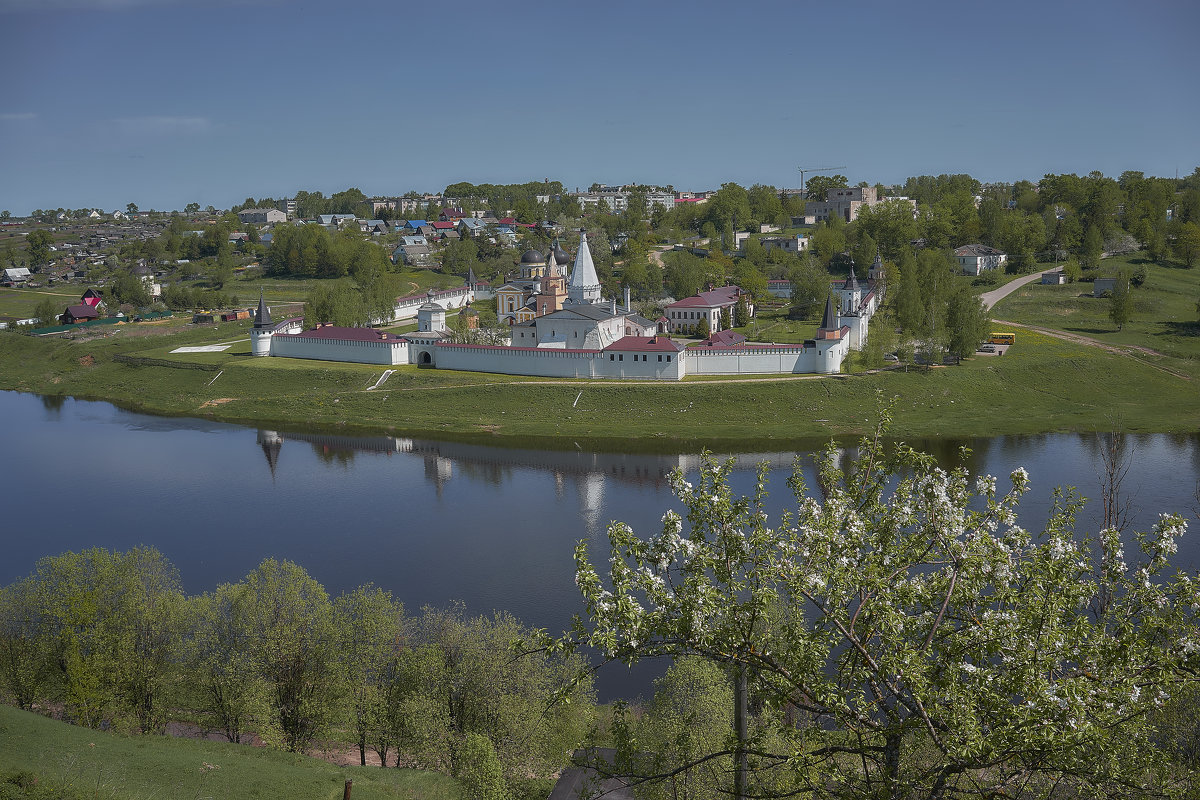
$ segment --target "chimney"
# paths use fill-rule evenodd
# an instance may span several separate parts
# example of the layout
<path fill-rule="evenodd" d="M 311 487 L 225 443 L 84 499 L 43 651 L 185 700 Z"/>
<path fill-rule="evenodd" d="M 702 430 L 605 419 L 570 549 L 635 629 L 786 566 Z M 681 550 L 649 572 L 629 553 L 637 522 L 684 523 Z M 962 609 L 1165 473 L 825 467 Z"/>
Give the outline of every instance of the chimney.
<path fill-rule="evenodd" d="M 617 307 L 616 300 L 614 297 L 611 301 L 611 312 L 614 317 L 617 313 Z"/>
<path fill-rule="evenodd" d="M 627 285 L 624 290 L 624 304 L 626 312 L 631 311 L 631 290 Z"/>

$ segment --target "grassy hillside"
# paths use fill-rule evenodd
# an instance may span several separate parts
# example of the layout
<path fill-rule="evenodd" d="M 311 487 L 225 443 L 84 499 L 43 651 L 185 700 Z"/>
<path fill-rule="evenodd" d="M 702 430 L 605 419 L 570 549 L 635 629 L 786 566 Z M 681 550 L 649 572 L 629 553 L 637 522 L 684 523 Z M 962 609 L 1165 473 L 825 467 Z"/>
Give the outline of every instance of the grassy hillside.
<path fill-rule="evenodd" d="M 400 367 L 378 391 L 364 391 L 383 373 L 384 367 L 249 356 L 248 322 L 185 329 L 151 338 L 129 338 L 135 331 L 122 330 L 107 337 L 75 342 L 8 334 L 0 346 L 0 388 L 112 400 L 126 407 L 155 413 L 199 416 L 276 427 L 315 425 L 336 429 L 461 438 L 515 437 L 528 444 L 670 450 L 698 446 L 784 445 L 814 436 L 865 432 L 879 396 L 899 398 L 894 429 L 899 436 L 946 436 L 1110 429 L 1114 420 L 1130 431 L 1200 431 L 1200 395 L 1194 382 L 1156 367 L 1153 358 L 1134 358 L 1033 333 L 1022 334 L 1018 345 L 1003 357 L 976 357 L 957 367 L 841 377 L 770 379 L 743 382 L 726 379 L 689 380 L 678 383 L 600 383 L 539 380 L 498 375 Z M 221 353 L 171 354 L 178 345 L 228 341 L 233 346 Z"/>
<path fill-rule="evenodd" d="M 307 800 L 341 800 L 346 779 L 353 780 L 353 800 L 404 798 L 411 800 L 458 800 L 461 796 L 457 782 L 443 775 L 418 771 L 372 767 L 340 767 L 312 758 L 242 745 L 152 736 L 123 736 L 73 726 L 6 706 L 0 706 L 0 775 L 16 772 L 32 773 L 38 780 L 37 788 L 19 794 L 12 781 L 0 780 L 0 797 L 14 797 L 116 800 L 163 798 L 303 798 Z"/>
<path fill-rule="evenodd" d="M 1110 300 L 1092 297 L 1092 284 L 1087 282 L 1057 286 L 1046 286 L 1035 283 L 1022 288 L 998 303 L 992 313 L 995 318 L 1044 327 L 1089 337 L 1114 346 L 1147 348 L 1162 356 L 1148 355 L 1150 361 L 1200 378 L 1200 315 L 1195 307 L 1200 295 L 1200 269 L 1185 269 L 1179 266 L 1154 263 L 1134 254 L 1103 260 L 1101 273 L 1110 274 L 1121 268 L 1146 270 L 1146 282 L 1132 289 L 1131 320 L 1119 331 L 1109 318 Z"/>

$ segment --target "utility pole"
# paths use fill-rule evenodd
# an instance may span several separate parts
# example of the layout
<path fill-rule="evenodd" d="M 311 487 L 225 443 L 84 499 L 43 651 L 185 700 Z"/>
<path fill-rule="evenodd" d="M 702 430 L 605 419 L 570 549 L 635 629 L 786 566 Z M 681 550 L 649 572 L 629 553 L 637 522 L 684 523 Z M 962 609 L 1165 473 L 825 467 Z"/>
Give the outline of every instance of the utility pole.
<path fill-rule="evenodd" d="M 830 166 L 828 167 L 798 167 L 801 177 L 801 196 L 802 200 L 806 199 L 805 186 L 805 177 L 807 173 L 822 172 L 848 168 L 844 166 Z"/>

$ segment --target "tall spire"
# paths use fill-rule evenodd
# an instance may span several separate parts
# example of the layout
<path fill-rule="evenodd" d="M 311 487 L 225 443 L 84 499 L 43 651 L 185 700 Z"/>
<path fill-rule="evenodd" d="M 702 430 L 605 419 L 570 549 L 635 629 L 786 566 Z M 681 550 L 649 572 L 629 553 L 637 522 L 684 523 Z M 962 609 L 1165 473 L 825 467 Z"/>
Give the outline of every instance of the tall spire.
<path fill-rule="evenodd" d="M 262 288 L 260 288 L 260 300 L 255 315 L 254 327 L 260 329 L 265 328 L 271 325 L 271 320 L 268 307 L 266 306 Z"/>
<path fill-rule="evenodd" d="M 827 296 L 827 301 L 822 321 L 820 326 L 820 330 L 830 331 L 838 329 L 837 320 L 833 302 L 833 298 L 832 293 Z"/>
<path fill-rule="evenodd" d="M 851 290 L 855 291 L 859 290 L 859 286 L 854 269 L 853 261 L 851 260 L 849 276 L 843 285 L 843 290 Z"/>
<path fill-rule="evenodd" d="M 568 302 L 575 304 L 592 304 L 598 302 L 601 298 L 601 285 L 588 246 L 586 229 L 580 231 L 580 244 L 568 285 Z"/>

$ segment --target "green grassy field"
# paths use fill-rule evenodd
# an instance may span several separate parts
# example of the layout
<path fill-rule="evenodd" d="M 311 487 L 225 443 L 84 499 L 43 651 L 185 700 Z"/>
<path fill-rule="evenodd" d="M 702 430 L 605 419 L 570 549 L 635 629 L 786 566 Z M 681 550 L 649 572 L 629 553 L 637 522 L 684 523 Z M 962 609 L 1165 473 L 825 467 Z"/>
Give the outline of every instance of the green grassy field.
<path fill-rule="evenodd" d="M 1200 322 L 1195 303 L 1200 299 L 1200 270 L 1151 263 L 1134 254 L 1105 260 L 1102 272 L 1107 273 L 1123 266 L 1133 269 L 1145 267 L 1147 271 L 1146 283 L 1132 290 L 1132 312 L 1130 321 L 1119 332 L 1108 316 L 1110 303 L 1108 299 L 1092 297 L 1092 284 L 1087 282 L 1057 286 L 1030 284 L 999 302 L 992 312 L 994 318 L 1059 330 L 1089 337 L 1110 345 L 1146 348 L 1162 355 L 1145 354 L 1148 361 L 1200 378 Z"/>
<path fill-rule="evenodd" d="M 26 794 L 11 794 L 0 782 L 0 796 L 110 800 L 136 800 L 156 798 L 293 798 L 341 800 L 346 780 L 353 780 L 353 800 L 457 800 L 462 796 L 456 781 L 444 775 L 405 769 L 369 767 L 340 767 L 321 760 L 251 746 L 153 736 L 124 736 L 77 727 L 5 706 L 0 706 L 0 773 L 19 771 L 32 773 L 38 778 L 38 788 Z"/>
<path fill-rule="evenodd" d="M 1034 333 L 1022 333 L 1019 344 L 1002 357 L 976 357 L 954 367 L 811 379 L 613 384 L 543 380 L 401 366 L 379 390 L 367 391 L 385 367 L 250 356 L 246 322 L 180 329 L 161 337 L 124 339 L 121 332 L 88 341 L 64 341 L 9 334 L 0 347 L 0 388 L 110 400 L 127 408 L 162 414 L 198 416 L 271 427 L 315 426 L 335 430 L 522 442 L 531 445 L 668 451 L 699 446 L 726 447 L 781 446 L 817 437 L 863 433 L 871 427 L 879 397 L 897 398 L 894 433 L 900 436 L 958 436 L 1110 429 L 1115 421 L 1129 431 L 1200 431 L 1200 395 L 1195 384 L 1136 359 Z M 221 353 L 170 354 L 179 345 L 232 341 L 230 349 Z"/>
<path fill-rule="evenodd" d="M 82 286 L 59 286 L 37 289 L 0 287 L 0 316 L 9 316 L 24 318 L 32 316 L 35 308 L 40 302 L 48 297 L 61 304 L 63 309 L 80 301 L 80 297 L 84 290 Z"/>

